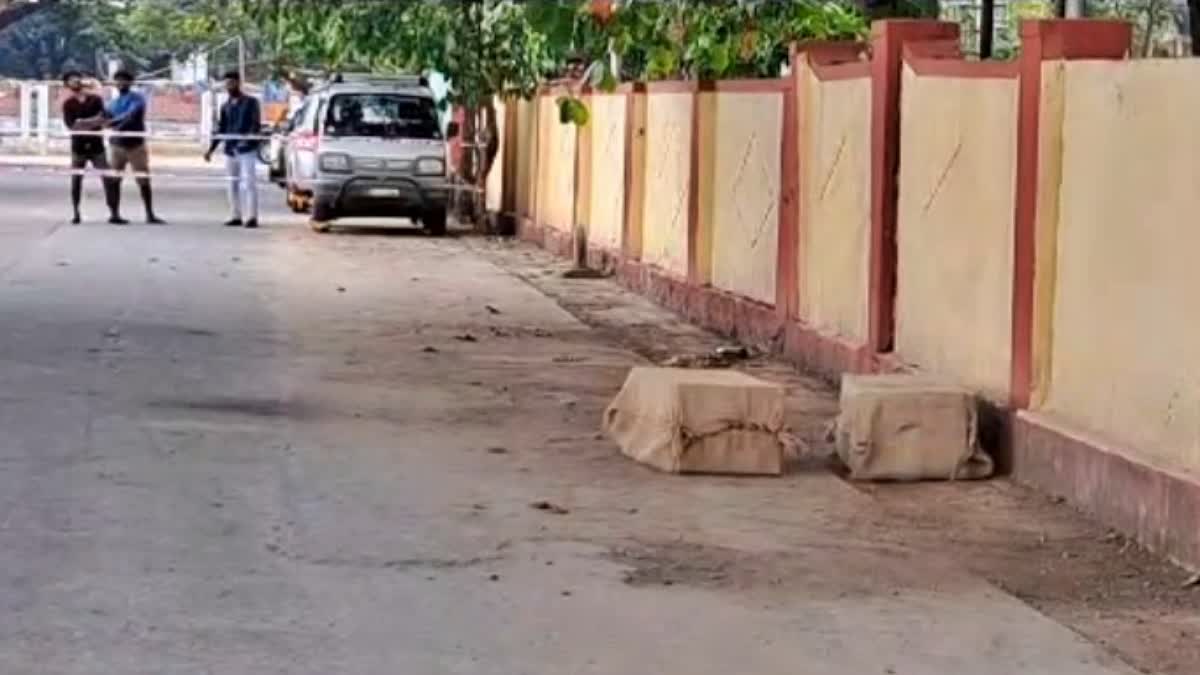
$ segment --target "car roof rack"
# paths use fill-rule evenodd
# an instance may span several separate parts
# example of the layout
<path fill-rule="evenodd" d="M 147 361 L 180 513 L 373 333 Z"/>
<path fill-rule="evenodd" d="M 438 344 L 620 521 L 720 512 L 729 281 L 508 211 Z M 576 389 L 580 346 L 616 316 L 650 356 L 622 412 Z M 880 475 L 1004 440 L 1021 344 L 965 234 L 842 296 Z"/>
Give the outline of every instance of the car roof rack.
<path fill-rule="evenodd" d="M 329 81 L 329 85 L 346 84 L 360 84 L 384 86 L 417 87 L 428 87 L 428 81 L 426 77 L 417 75 L 396 75 L 390 76 L 367 73 L 337 73 Z"/>

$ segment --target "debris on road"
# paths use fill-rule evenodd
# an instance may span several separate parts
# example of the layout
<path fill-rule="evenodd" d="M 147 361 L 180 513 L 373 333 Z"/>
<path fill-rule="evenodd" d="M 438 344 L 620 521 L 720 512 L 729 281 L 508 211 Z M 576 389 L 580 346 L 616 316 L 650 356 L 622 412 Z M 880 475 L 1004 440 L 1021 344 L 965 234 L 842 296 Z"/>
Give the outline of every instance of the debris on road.
<path fill-rule="evenodd" d="M 548 501 L 543 500 L 531 503 L 530 507 L 536 510 L 547 512 L 556 515 L 565 515 L 570 513 L 569 509 L 558 505 Z"/>
<path fill-rule="evenodd" d="M 464 333 L 455 336 L 455 339 L 462 342 L 466 342 L 471 343 L 478 342 L 478 340 L 473 334 L 469 333 Z"/>
<path fill-rule="evenodd" d="M 426 346 L 422 348 L 422 352 L 427 353 L 437 353 L 440 351 L 436 347 L 430 346 Z"/>
<path fill-rule="evenodd" d="M 725 345 L 717 347 L 714 351 L 714 355 L 720 359 L 729 360 L 745 360 L 751 358 L 751 352 L 745 345 Z"/>
<path fill-rule="evenodd" d="M 490 454 L 498 454 L 496 455 L 506 454 L 510 451 L 506 448 L 498 446 L 488 447 L 487 452 Z"/>
<path fill-rule="evenodd" d="M 563 272 L 561 276 L 565 279 L 582 280 L 592 280 L 608 278 L 609 274 L 602 271 L 585 268 L 573 268 Z"/>
<path fill-rule="evenodd" d="M 1200 586 L 1200 573 L 1191 576 L 1182 584 L 1181 588 L 1192 588 Z"/>
<path fill-rule="evenodd" d="M 498 315 L 502 313 L 499 309 L 492 305 L 488 304 L 489 305 L 485 305 L 485 310 L 489 313 L 493 315 Z"/>
<path fill-rule="evenodd" d="M 337 292 L 341 293 L 345 293 L 347 289 L 343 286 L 338 286 L 337 288 Z"/>
<path fill-rule="evenodd" d="M 500 576 L 497 574 L 492 574 L 489 576 L 489 580 L 494 582 L 500 580 Z"/>
<path fill-rule="evenodd" d="M 671 357 L 662 362 L 660 365 L 665 368 L 694 369 L 723 369 L 728 368 L 732 365 L 729 360 L 721 357 L 709 354 L 697 355 L 689 355 L 685 354 Z"/>

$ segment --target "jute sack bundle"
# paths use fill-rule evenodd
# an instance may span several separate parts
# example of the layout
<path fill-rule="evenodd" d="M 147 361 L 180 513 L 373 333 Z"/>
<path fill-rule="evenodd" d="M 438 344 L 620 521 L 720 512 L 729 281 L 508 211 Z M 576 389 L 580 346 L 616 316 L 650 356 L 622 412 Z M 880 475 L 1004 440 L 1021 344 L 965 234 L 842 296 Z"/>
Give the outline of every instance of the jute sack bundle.
<path fill-rule="evenodd" d="M 977 437 L 977 407 L 973 396 L 967 391 L 925 376 L 897 374 L 882 375 L 845 375 L 842 380 L 839 414 L 836 431 L 836 452 L 853 479 L 910 481 L 933 479 L 953 480 L 986 478 L 992 474 L 994 466 L 991 458 L 979 448 Z"/>
<path fill-rule="evenodd" d="M 715 370 L 637 367 L 632 369 L 623 387 L 605 412 L 602 427 L 627 456 L 663 471 L 677 473 L 781 474 L 783 460 L 782 436 L 785 394 L 783 388 L 733 370 Z"/>

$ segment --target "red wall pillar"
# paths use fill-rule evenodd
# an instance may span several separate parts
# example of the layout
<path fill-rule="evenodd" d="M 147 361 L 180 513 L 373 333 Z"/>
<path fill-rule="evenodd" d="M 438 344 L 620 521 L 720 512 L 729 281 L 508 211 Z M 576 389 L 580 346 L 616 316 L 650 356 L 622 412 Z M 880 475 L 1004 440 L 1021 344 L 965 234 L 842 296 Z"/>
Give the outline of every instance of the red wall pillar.
<path fill-rule="evenodd" d="M 954 23 L 931 20 L 885 20 L 873 22 L 871 40 L 872 50 L 871 73 L 872 80 L 871 163 L 871 211 L 868 296 L 869 305 L 868 328 L 868 348 L 877 353 L 890 352 L 893 346 L 896 279 L 896 224 L 898 185 L 901 74 L 903 47 L 907 42 L 957 40 L 959 27 Z"/>
<path fill-rule="evenodd" d="M 1039 177 L 1042 70 L 1044 61 L 1082 59 L 1123 59 L 1129 51 L 1132 39 L 1131 25 L 1125 22 L 1102 20 L 1026 20 L 1021 23 L 1021 43 L 1014 226 L 1014 256 L 1012 306 L 1012 353 L 1010 387 L 1010 405 L 1015 408 L 1028 408 L 1033 392 L 1034 352 L 1036 239 Z"/>

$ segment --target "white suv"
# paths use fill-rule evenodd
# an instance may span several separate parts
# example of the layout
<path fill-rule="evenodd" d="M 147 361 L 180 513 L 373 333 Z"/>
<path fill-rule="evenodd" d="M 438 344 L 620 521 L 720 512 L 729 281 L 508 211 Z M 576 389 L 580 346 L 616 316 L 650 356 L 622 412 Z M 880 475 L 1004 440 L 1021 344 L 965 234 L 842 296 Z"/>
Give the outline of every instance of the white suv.
<path fill-rule="evenodd" d="M 343 80 L 314 91 L 296 113 L 284 147 L 289 203 L 311 201 L 313 228 L 323 233 L 339 217 L 404 217 L 419 223 L 432 235 L 445 234 L 451 189 L 448 171 L 448 140 L 458 133 L 454 122 L 443 135 L 434 95 L 421 78 L 404 78 Z"/>

